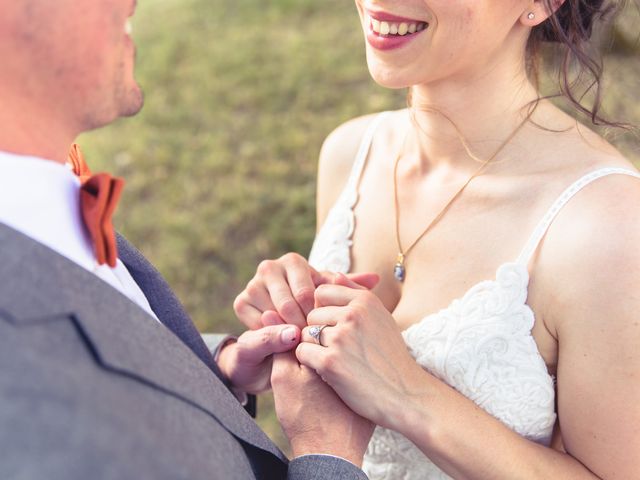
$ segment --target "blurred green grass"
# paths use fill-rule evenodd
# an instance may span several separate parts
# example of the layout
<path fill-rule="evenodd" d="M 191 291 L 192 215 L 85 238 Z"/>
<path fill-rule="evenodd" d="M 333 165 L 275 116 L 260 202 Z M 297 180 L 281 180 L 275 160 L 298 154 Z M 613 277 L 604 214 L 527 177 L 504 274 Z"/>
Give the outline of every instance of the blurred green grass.
<path fill-rule="evenodd" d="M 405 92 L 384 90 L 371 82 L 365 65 L 362 35 L 352 2 L 340 0 L 142 0 L 134 21 L 134 35 L 138 48 L 137 76 L 146 93 L 146 106 L 137 117 L 116 122 L 107 128 L 82 136 L 80 142 L 93 170 L 107 170 L 124 177 L 128 181 L 116 220 L 119 230 L 141 249 L 166 277 L 202 331 L 241 332 L 232 312 L 232 301 L 252 276 L 259 261 L 291 251 L 308 254 L 315 229 L 315 169 L 321 141 L 337 124 L 357 115 L 405 106 Z M 606 111 L 616 118 L 640 124 L 640 72 L 634 26 L 638 24 L 637 10 L 625 12 L 614 48 L 627 53 L 609 55 L 606 100 Z M 269 395 L 261 397 L 260 423 L 285 450 L 286 445 L 273 414 Z M 637 137 L 619 134 L 614 142 L 632 158 L 640 158 Z"/>

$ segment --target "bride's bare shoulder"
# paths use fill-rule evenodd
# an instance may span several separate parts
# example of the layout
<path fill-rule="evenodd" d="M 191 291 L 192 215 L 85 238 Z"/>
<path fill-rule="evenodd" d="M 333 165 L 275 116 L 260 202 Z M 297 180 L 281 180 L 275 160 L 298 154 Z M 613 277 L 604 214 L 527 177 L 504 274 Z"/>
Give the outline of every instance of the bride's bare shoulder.
<path fill-rule="evenodd" d="M 317 199 L 318 219 L 319 225 L 323 222 L 330 209 L 337 199 L 345 185 L 349 176 L 365 133 L 378 114 L 375 113 L 354 118 L 340 125 L 329 134 L 322 145 L 319 159 L 317 189 Z"/>

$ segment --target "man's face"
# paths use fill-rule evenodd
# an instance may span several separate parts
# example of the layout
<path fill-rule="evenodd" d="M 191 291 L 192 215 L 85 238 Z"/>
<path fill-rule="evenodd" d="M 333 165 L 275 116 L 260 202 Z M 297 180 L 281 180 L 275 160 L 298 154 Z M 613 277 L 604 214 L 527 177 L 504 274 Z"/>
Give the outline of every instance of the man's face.
<path fill-rule="evenodd" d="M 6 48 L 0 47 L 0 51 L 7 60 L 9 68 L 0 74 L 15 77 L 3 80 L 16 81 L 13 91 L 42 103 L 43 109 L 58 113 L 61 122 L 69 122 L 70 128 L 84 131 L 104 125 L 121 116 L 137 114 L 142 105 L 142 93 L 134 78 L 135 46 L 127 32 L 129 19 L 135 10 L 136 0 L 0 0 L 0 5 L 4 21 L 0 20 L 1 39 Z"/>

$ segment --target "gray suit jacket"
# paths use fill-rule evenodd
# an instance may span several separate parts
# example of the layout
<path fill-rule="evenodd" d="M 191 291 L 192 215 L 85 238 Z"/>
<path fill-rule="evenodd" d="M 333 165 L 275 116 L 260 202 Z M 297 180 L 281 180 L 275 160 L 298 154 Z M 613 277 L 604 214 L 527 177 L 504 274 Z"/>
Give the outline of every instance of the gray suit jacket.
<path fill-rule="evenodd" d="M 120 239 L 130 257 L 125 262 L 166 328 L 160 325 L 136 305 L 100 279 L 42 245 L 0 223 L 0 480 L 204 479 L 288 479 L 292 480 L 365 479 L 363 472 L 347 462 L 327 456 L 305 456 L 290 463 L 257 426 L 215 374 L 216 366 L 191 335 L 197 332 L 187 317 L 180 319 L 179 309 L 160 301 L 166 284 L 143 264 L 147 261 Z M 148 285 L 139 280 L 147 276 Z"/>

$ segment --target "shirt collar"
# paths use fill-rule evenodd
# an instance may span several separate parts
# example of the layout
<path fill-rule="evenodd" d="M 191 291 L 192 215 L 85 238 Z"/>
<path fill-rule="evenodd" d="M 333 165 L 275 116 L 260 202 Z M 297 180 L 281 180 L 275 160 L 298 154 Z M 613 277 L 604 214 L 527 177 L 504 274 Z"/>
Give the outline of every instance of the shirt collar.
<path fill-rule="evenodd" d="M 79 199 L 80 182 L 67 166 L 54 161 L 34 157 L 18 155 L 0 151 L 0 222 L 32 238 L 87 269 L 92 270 L 96 264 L 92 246 L 81 217 Z"/>

